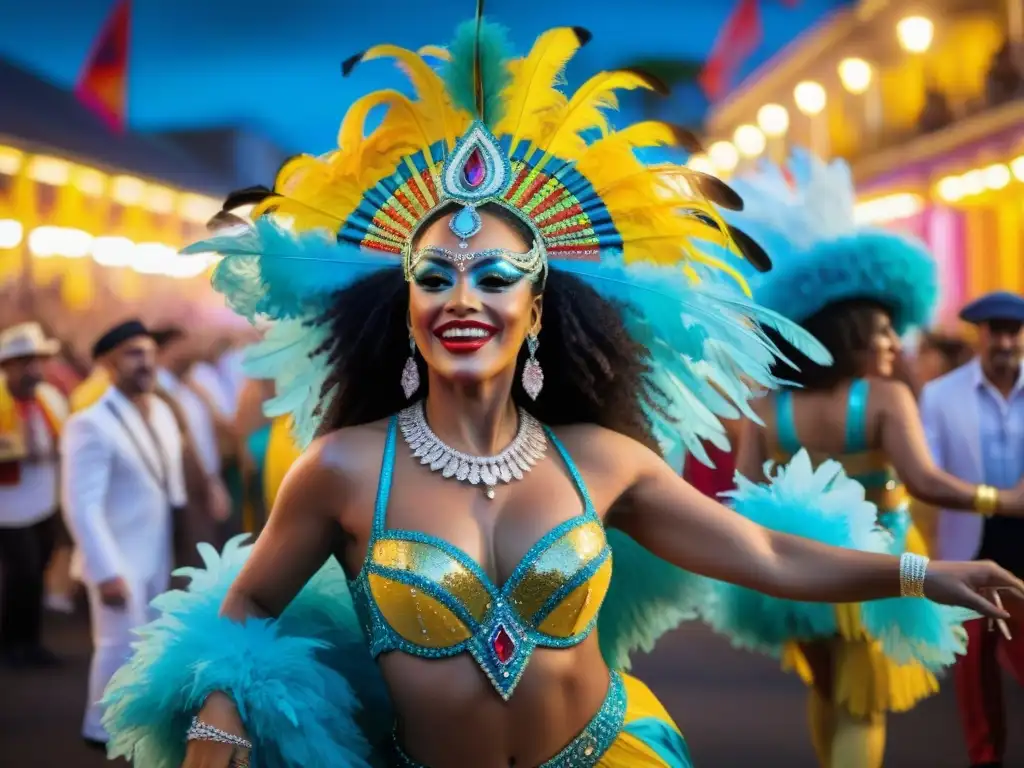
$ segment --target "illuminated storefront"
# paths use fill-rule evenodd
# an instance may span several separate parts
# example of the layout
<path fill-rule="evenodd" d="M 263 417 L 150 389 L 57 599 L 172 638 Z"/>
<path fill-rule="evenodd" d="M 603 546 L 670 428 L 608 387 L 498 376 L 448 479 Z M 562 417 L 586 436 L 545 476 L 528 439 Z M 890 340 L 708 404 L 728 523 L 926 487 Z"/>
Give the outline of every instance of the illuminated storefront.
<path fill-rule="evenodd" d="M 867 2 L 840 12 L 822 26 L 807 33 L 751 77 L 709 114 L 709 154 L 692 161 L 726 174 L 765 155 L 780 159 L 791 145 L 809 146 L 820 154 L 848 158 L 859 190 L 857 212 L 859 219 L 909 232 L 928 242 L 940 264 L 943 291 L 940 322 L 951 322 L 959 306 L 978 294 L 998 288 L 1024 292 L 1021 233 L 1024 192 L 1024 80 L 1007 69 L 1007 41 L 1020 40 L 1024 22 L 1017 4 L 985 0 L 969 3 L 941 0 L 928 3 L 926 17 L 918 4 Z M 1019 90 L 1009 96 L 999 93 L 1007 81 Z"/>

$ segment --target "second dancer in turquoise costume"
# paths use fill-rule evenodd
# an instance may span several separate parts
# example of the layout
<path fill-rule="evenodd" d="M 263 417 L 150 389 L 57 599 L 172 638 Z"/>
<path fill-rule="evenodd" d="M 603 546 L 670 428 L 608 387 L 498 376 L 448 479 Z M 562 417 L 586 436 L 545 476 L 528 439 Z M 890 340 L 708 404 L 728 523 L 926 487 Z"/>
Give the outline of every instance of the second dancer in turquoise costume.
<path fill-rule="evenodd" d="M 909 388 L 893 378 L 902 333 L 928 323 L 939 295 L 936 262 L 919 242 L 899 234 L 855 222 L 854 189 L 845 162 L 828 163 L 797 150 L 783 169 L 766 163 L 756 172 L 732 182 L 745 200 L 745 210 L 725 217 L 763 244 L 774 261 L 771 274 L 750 275 L 756 300 L 801 324 L 827 347 L 835 362 L 826 367 L 809 360 L 783 338 L 770 332 L 783 354 L 798 365 L 784 388 L 754 405 L 763 426 L 747 423 L 737 458 L 737 471 L 751 480 L 765 480 L 762 468 L 767 461 L 786 462 L 805 449 L 817 467 L 836 466 L 864 485 L 866 498 L 878 507 L 878 522 L 888 535 L 888 552 L 926 554 L 925 546 L 908 515 L 908 493 L 929 503 L 987 514 L 1024 514 L 1024 493 L 970 485 L 940 471 L 930 458 L 915 400 Z M 829 768 L 880 768 L 884 752 L 886 712 L 903 712 L 939 689 L 929 665 L 886 651 L 885 635 L 895 631 L 923 637 L 944 631 L 925 614 L 904 616 L 897 630 L 879 631 L 892 617 L 887 601 L 862 605 L 812 606 L 774 600 L 743 589 L 727 588 L 711 623 L 736 641 L 781 656 L 784 666 L 796 670 L 809 686 L 809 712 L 812 737 L 821 766 Z M 782 530 L 790 530 L 782 519 L 754 519 Z M 843 514 L 834 523 L 844 525 Z"/>

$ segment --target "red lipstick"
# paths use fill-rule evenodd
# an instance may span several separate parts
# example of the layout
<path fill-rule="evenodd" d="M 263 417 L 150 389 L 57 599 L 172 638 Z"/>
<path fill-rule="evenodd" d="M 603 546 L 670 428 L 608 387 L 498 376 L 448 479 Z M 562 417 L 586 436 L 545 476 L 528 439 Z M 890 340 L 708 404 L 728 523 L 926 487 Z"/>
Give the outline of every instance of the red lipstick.
<path fill-rule="evenodd" d="M 434 329 L 434 334 L 446 351 L 455 354 L 472 354 L 488 343 L 500 331 L 496 327 L 476 321 L 462 320 L 448 322 Z"/>

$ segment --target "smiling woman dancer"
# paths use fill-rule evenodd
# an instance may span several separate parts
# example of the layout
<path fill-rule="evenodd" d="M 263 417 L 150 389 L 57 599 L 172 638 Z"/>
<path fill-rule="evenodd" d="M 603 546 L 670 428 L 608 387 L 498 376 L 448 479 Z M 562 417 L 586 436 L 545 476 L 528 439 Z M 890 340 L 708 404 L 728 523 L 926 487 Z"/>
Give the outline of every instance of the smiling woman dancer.
<path fill-rule="evenodd" d="M 130 756 L 138 766 L 222 768 L 230 763 L 278 767 L 351 766 L 689 768 L 688 748 L 665 710 L 642 683 L 622 673 L 632 650 L 645 647 L 708 600 L 712 584 L 691 571 L 797 599 L 847 602 L 916 594 L 1002 616 L 981 589 L 1021 584 L 991 563 L 942 563 L 828 546 L 763 529 L 694 490 L 664 458 L 721 438 L 719 417 L 750 413 L 748 381 L 771 388 L 774 351 L 760 325 L 773 326 L 819 363 L 828 359 L 811 337 L 752 304 L 721 275 L 697 239 L 724 243 L 720 218 L 698 190 L 728 205 L 739 201 L 725 185 L 677 166 L 643 166 L 632 149 L 687 138 L 661 123 L 642 123 L 612 133 L 601 111 L 615 104 L 613 89 L 655 87 L 653 80 L 633 72 L 602 73 L 568 98 L 554 88 L 564 64 L 588 36 L 581 29 L 555 29 L 541 36 L 524 60 L 506 57 L 502 31 L 478 20 L 462 30 L 449 50 L 373 47 L 360 60 L 396 57 L 415 83 L 419 101 L 385 90 L 356 101 L 344 119 L 338 152 L 296 160 L 282 171 L 254 226 L 193 247 L 224 254 L 214 281 L 239 313 L 278 321 L 264 343 L 260 367 L 275 369 L 278 398 L 269 411 L 294 413 L 300 443 L 318 433 L 283 484 L 267 527 L 251 549 L 233 542 L 221 556 L 206 548 L 207 569 L 193 571 L 190 590 L 161 597 L 162 617 L 145 629 L 133 661 L 120 672 L 105 700 L 111 754 Z M 792 471 L 734 500 L 813 521 L 820 507 L 862 509 L 851 545 L 874 550 L 874 511 L 851 481 Z M 378 129 L 364 136 L 364 118 L 378 104 L 389 108 Z M 908 596 L 950 627 L 953 609 Z M 767 268 L 758 247 L 734 231 L 745 255 Z M 908 651 L 930 658 L 953 641 L 943 636 L 937 650 L 907 642 Z M 446 59 L 443 79 L 421 57 Z"/>

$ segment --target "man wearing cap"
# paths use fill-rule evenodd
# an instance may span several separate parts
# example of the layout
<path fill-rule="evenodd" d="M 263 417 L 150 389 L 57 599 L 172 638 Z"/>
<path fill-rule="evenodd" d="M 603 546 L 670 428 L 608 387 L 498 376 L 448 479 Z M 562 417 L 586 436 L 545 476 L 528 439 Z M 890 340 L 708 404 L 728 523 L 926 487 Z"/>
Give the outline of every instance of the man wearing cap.
<path fill-rule="evenodd" d="M 941 468 L 969 482 L 997 488 L 1012 488 L 1024 481 L 1024 298 L 1010 292 L 988 294 L 963 308 L 960 318 L 978 327 L 978 355 L 974 360 L 925 386 L 921 402 L 922 417 L 933 457 Z M 1002 766 L 1007 728 L 998 656 L 1007 662 L 1008 671 L 1024 686 L 1024 621 L 1010 627 L 1012 640 L 992 631 L 980 619 L 967 623 L 969 639 L 967 654 L 956 666 L 957 695 L 971 767 Z M 935 556 L 945 559 L 991 559 L 1018 575 L 1024 575 L 1024 520 L 1000 517 L 994 507 L 987 516 L 944 510 L 939 515 Z M 1020 722 L 1023 712 L 1013 718 Z"/>
<path fill-rule="evenodd" d="M 99 746 L 107 741 L 99 701 L 112 674 L 129 658 L 132 630 L 154 618 L 149 601 L 168 588 L 172 563 L 172 512 L 185 504 L 180 431 L 170 407 L 155 395 L 157 345 L 143 323 L 133 320 L 110 329 L 94 345 L 93 356 L 109 377 L 111 385 L 96 403 L 70 417 L 63 434 L 63 507 L 77 548 L 73 567 L 87 587 L 93 627 L 94 646 L 83 735 L 88 743 Z"/>
<path fill-rule="evenodd" d="M 57 660 L 41 643 L 41 630 L 45 569 L 55 546 L 59 524 L 56 513 L 58 506 L 58 437 L 67 416 L 67 403 L 57 390 L 43 381 L 43 363 L 59 350 L 59 342 L 47 338 L 38 323 L 23 323 L 0 332 L 0 564 L 3 568 L 0 584 L 0 652 L 5 662 L 17 666 L 50 666 Z"/>

